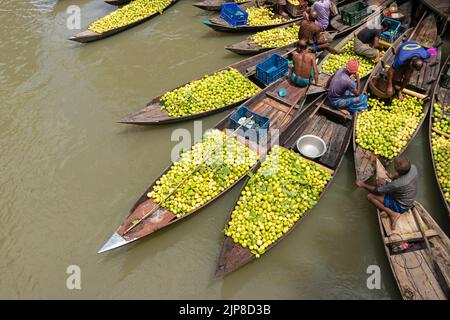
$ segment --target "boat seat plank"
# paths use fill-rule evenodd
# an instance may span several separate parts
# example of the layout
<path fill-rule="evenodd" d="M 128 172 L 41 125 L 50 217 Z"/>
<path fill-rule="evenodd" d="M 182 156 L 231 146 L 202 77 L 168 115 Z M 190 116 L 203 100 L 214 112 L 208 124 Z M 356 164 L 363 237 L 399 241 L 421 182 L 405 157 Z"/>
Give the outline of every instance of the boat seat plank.
<path fill-rule="evenodd" d="M 336 123 L 332 123 L 334 128 L 331 134 L 331 138 L 327 147 L 327 152 L 318 160 L 323 164 L 331 168 L 335 168 L 337 166 L 342 155 L 341 152 L 346 141 L 347 131 L 352 129 L 342 125 Z"/>
<path fill-rule="evenodd" d="M 361 180 L 365 181 L 371 177 L 375 174 L 374 155 L 371 151 L 363 149 L 357 145 L 355 153 L 355 165 L 357 178 Z"/>
<path fill-rule="evenodd" d="M 352 116 L 350 115 L 345 114 L 325 104 L 322 104 L 321 107 L 331 113 L 335 114 L 335 115 L 344 119 L 352 120 Z"/>
<path fill-rule="evenodd" d="M 275 98 L 275 100 L 280 101 L 284 103 L 290 107 L 293 105 L 297 104 L 300 100 L 306 93 L 309 87 L 301 88 L 291 83 L 289 79 L 285 79 L 285 80 L 275 87 L 273 91 L 269 91 L 267 94 Z M 278 95 L 278 91 L 281 87 L 285 88 L 286 92 L 286 96 L 284 97 L 279 97 Z"/>
<path fill-rule="evenodd" d="M 391 236 L 387 237 L 384 238 L 384 243 L 386 244 L 390 244 L 397 243 L 403 241 L 417 241 L 423 239 L 422 233 L 420 232 L 416 232 L 412 233 L 399 235 L 397 234 L 392 234 Z M 427 230 L 424 234 L 428 237 L 432 237 L 440 235 L 434 230 Z"/>
<path fill-rule="evenodd" d="M 283 104 L 279 102 L 271 96 L 270 97 L 268 92 L 267 95 L 273 100 L 266 100 L 265 99 L 266 103 L 270 102 L 270 105 L 274 108 L 278 109 L 278 110 L 283 112 L 284 113 L 290 112 L 289 111 L 290 108 L 284 104 Z"/>

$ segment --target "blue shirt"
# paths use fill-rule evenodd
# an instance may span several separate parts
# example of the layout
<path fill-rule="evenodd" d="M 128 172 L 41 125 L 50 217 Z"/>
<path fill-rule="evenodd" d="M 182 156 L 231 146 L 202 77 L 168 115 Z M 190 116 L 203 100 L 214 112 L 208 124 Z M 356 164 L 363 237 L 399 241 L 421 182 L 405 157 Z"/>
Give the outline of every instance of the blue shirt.
<path fill-rule="evenodd" d="M 354 82 L 346 72 L 346 68 L 341 68 L 336 72 L 331 81 L 329 86 L 328 93 L 328 98 L 331 100 L 337 99 L 344 98 L 347 90 L 351 92 L 355 89 Z"/>
<path fill-rule="evenodd" d="M 431 56 L 429 52 L 423 47 L 418 43 L 414 41 L 405 42 L 398 48 L 392 68 L 397 70 L 401 66 L 405 64 L 407 61 L 413 57 L 418 57 L 423 59 L 427 59 Z"/>

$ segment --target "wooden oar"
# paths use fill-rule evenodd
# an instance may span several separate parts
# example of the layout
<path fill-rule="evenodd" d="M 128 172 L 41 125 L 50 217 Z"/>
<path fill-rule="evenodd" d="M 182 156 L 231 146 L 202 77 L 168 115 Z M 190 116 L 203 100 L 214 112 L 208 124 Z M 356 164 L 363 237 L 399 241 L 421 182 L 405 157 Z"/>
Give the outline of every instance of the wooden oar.
<path fill-rule="evenodd" d="M 122 236 L 126 235 L 129 232 L 142 222 L 144 220 L 154 213 L 157 209 L 159 209 L 166 200 L 173 195 L 184 182 L 198 170 L 201 166 L 207 159 L 205 159 L 200 163 L 179 183 L 177 185 L 160 203 L 133 224 L 124 232 Z M 249 117 L 244 122 L 244 123 L 238 126 L 231 134 L 227 136 L 226 141 L 231 137 L 241 128 L 247 124 L 253 117 L 253 115 Z M 215 170 L 212 172 L 215 172 L 216 168 Z"/>
<path fill-rule="evenodd" d="M 433 128 L 432 127 L 432 131 L 437 132 L 435 133 L 439 133 L 438 134 L 450 139 L 450 134 L 449 134 L 445 132 L 443 132 L 437 129 Z"/>

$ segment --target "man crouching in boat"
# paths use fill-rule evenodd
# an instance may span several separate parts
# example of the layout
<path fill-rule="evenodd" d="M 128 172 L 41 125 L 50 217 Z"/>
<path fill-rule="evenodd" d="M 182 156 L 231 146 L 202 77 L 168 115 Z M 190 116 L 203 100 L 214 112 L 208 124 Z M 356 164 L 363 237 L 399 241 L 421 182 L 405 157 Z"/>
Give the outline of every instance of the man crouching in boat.
<path fill-rule="evenodd" d="M 339 110 L 343 113 L 349 115 L 351 111 L 355 111 L 367 109 L 367 97 L 362 92 L 362 88 L 359 73 L 358 75 L 359 63 L 357 60 L 348 60 L 346 68 L 338 69 L 336 72 L 328 81 L 327 85 L 328 89 L 328 99 L 332 107 Z"/>
<path fill-rule="evenodd" d="M 411 76 L 414 71 L 420 71 L 425 63 L 432 55 L 436 55 L 437 53 L 435 49 L 431 48 L 427 50 L 418 43 L 414 41 L 407 41 L 401 45 L 397 51 L 394 62 L 391 68 L 389 68 L 387 75 L 387 87 L 386 94 L 390 97 L 394 95 L 394 81 L 398 83 L 400 87 L 397 93 L 399 99 L 403 100 L 402 90 L 409 84 Z"/>
<path fill-rule="evenodd" d="M 381 25 L 376 27 L 368 26 L 366 27 L 357 34 L 355 32 L 354 43 L 354 49 L 357 54 L 364 56 L 377 62 L 380 60 L 381 56 L 379 50 L 383 47 L 379 44 L 381 33 L 386 31 L 390 29 L 391 23 L 386 20 L 381 23 Z"/>
<path fill-rule="evenodd" d="M 389 216 L 391 222 L 391 226 L 394 231 L 396 223 L 402 214 L 414 206 L 414 201 L 417 193 L 418 175 L 418 171 L 415 165 L 412 165 L 408 159 L 404 156 L 399 156 L 394 159 L 394 167 L 397 173 L 395 176 L 391 176 L 392 181 L 388 182 L 383 179 L 378 179 L 377 184 L 379 186 L 372 186 L 360 180 L 356 180 L 356 185 L 369 191 L 368 200 L 380 210 L 382 211 L 381 216 Z"/>
<path fill-rule="evenodd" d="M 293 69 L 290 76 L 291 81 L 298 87 L 306 87 L 310 85 L 313 79 L 315 80 L 315 84 L 318 85 L 318 75 L 315 54 L 307 50 L 307 43 L 303 40 L 297 42 L 297 51 L 293 55 L 294 68 Z"/>
<path fill-rule="evenodd" d="M 305 19 L 301 22 L 300 27 L 298 34 L 299 40 L 303 40 L 307 42 L 310 50 L 315 53 L 321 50 L 326 50 L 333 54 L 338 54 L 342 51 L 334 49 L 331 45 L 332 40 L 327 32 L 321 32 L 321 28 L 316 22 L 318 15 L 316 11 L 312 10 L 309 14 L 307 19 Z"/>

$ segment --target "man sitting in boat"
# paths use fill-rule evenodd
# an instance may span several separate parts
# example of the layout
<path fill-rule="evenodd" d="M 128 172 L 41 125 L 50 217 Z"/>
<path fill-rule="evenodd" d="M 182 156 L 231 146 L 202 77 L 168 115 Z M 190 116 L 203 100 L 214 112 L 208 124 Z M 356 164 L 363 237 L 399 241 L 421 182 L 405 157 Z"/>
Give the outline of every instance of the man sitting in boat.
<path fill-rule="evenodd" d="M 414 201 L 417 193 L 418 175 L 418 171 L 415 165 L 412 165 L 408 159 L 404 156 L 399 156 L 394 159 L 394 167 L 397 173 L 395 176 L 391 176 L 392 181 L 388 182 L 383 179 L 377 181 L 377 186 L 373 186 L 360 180 L 356 180 L 356 185 L 369 191 L 368 200 L 376 206 L 380 210 L 384 216 L 388 215 L 391 222 L 392 229 L 395 229 L 396 224 L 401 214 L 414 206 Z"/>
<path fill-rule="evenodd" d="M 313 5 L 304 12 L 304 19 L 307 20 L 309 15 L 312 10 L 316 11 L 318 15 L 316 22 L 316 23 L 320 28 L 321 31 L 325 31 L 328 28 L 330 20 L 330 15 L 332 15 L 336 14 L 334 11 L 334 5 L 332 1 L 328 0 L 322 0 L 318 1 L 316 1 Z"/>
<path fill-rule="evenodd" d="M 318 81 L 318 75 L 315 54 L 307 50 L 307 45 L 306 41 L 302 40 L 297 42 L 297 51 L 293 55 L 294 68 L 292 70 L 290 78 L 293 83 L 299 87 L 306 87 L 310 85 L 314 77 L 316 86 Z"/>
<path fill-rule="evenodd" d="M 354 49 L 357 54 L 364 56 L 377 62 L 380 60 L 380 54 L 378 49 L 383 48 L 379 43 L 381 33 L 386 31 L 390 29 L 391 23 L 386 20 L 381 23 L 381 25 L 376 27 L 368 26 L 366 27 L 357 34 L 355 34 L 354 41 Z"/>
<path fill-rule="evenodd" d="M 329 79 L 327 84 L 328 90 L 328 98 L 332 106 L 337 109 L 340 109 L 343 114 L 350 114 L 347 108 L 351 111 L 363 110 L 367 108 L 367 97 L 362 93 L 362 88 L 359 73 L 358 75 L 359 63 L 357 60 L 349 60 L 345 68 L 340 69 Z M 354 84 L 356 79 L 356 85 Z"/>
<path fill-rule="evenodd" d="M 288 16 L 285 9 L 286 7 L 286 0 L 276 0 L 276 2 L 278 9 L 278 14 L 282 16 L 287 18 Z"/>
<path fill-rule="evenodd" d="M 315 10 L 311 10 L 309 14 L 307 19 L 303 20 L 300 25 L 300 29 L 298 34 L 299 40 L 305 40 L 309 46 L 309 49 L 314 53 L 315 53 L 321 50 L 326 50 L 333 54 L 337 54 L 342 53 L 335 49 L 330 45 L 331 41 L 332 41 L 327 32 L 322 32 L 319 26 L 316 22 L 318 15 Z"/>
<path fill-rule="evenodd" d="M 435 49 L 431 48 L 427 50 L 418 43 L 414 41 L 406 41 L 398 49 L 396 53 L 394 62 L 391 68 L 389 68 L 387 75 L 387 85 L 386 94 L 390 97 L 394 95 L 394 81 L 399 84 L 399 88 L 397 92 L 398 97 L 401 101 L 403 99 L 402 90 L 409 84 L 411 76 L 414 71 L 421 71 L 425 61 L 429 59 L 431 56 L 436 54 Z"/>

